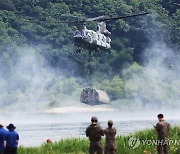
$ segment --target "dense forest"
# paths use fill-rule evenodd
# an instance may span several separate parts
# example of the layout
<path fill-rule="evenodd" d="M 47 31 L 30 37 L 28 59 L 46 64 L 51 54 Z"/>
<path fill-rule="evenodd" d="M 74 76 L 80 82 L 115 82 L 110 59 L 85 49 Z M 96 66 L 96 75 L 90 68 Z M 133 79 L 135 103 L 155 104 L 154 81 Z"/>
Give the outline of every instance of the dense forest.
<path fill-rule="evenodd" d="M 29 102 L 30 100 L 35 102 L 46 101 L 50 106 L 59 105 L 59 99 L 65 98 L 70 95 L 73 96 L 78 96 L 83 87 L 88 86 L 94 86 L 97 88 L 104 89 L 110 96 L 111 100 L 115 100 L 115 104 L 130 104 L 135 98 L 144 105 L 153 102 L 161 105 L 164 100 L 171 105 L 172 99 L 175 100 L 180 97 L 178 90 L 180 84 L 180 80 L 171 78 L 166 74 L 167 78 L 153 84 L 147 78 L 147 63 L 152 60 L 148 58 L 145 51 L 150 51 L 154 50 L 154 43 L 159 43 L 165 51 L 171 49 L 171 53 L 172 57 L 164 57 L 162 60 L 163 70 L 170 71 L 174 76 L 178 76 L 177 71 L 178 67 L 176 61 L 170 58 L 179 57 L 180 41 L 180 6 L 173 3 L 178 3 L 178 0 L 87 0 L 0 0 L 0 76 L 1 82 L 0 91 L 0 95 L 1 104 L 12 104 L 15 102 Z M 77 27 L 71 23 L 63 23 L 62 14 L 72 15 L 89 18 L 103 15 L 113 17 L 142 13 L 147 11 L 149 15 L 121 20 L 107 22 L 107 29 L 111 31 L 112 47 L 111 54 L 101 52 L 97 54 L 89 55 L 88 50 L 83 50 L 81 54 L 76 53 L 76 49 L 73 44 L 73 35 Z M 95 29 L 97 23 L 94 22 L 86 24 L 89 29 Z M 158 89 L 157 95 L 157 84 L 164 89 Z M 32 60 L 27 64 L 28 57 Z M 41 82 L 36 81 L 36 76 Z M 37 97 L 33 96 L 38 93 Z M 41 77 L 44 74 L 45 78 Z M 152 91 L 147 90 L 152 88 Z M 18 68 L 21 68 L 20 72 Z M 32 84 L 32 78 L 34 79 Z"/>

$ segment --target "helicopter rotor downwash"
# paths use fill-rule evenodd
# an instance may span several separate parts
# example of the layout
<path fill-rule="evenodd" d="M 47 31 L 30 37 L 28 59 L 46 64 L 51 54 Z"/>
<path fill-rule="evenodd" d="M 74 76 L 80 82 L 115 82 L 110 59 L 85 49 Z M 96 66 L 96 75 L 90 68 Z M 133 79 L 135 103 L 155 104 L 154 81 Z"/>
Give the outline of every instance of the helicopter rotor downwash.
<path fill-rule="evenodd" d="M 101 50 L 107 50 L 110 54 L 111 44 L 111 37 L 110 39 L 111 32 L 107 30 L 106 25 L 106 21 L 114 20 L 123 19 L 134 17 L 141 16 L 149 14 L 150 13 L 140 13 L 142 14 L 137 14 L 125 16 L 113 17 L 100 16 L 92 18 L 88 18 L 80 19 L 76 16 L 63 14 L 61 17 L 70 17 L 72 20 L 63 21 L 71 24 L 75 24 L 77 26 L 77 30 L 74 34 L 74 44 L 77 48 L 77 53 L 81 53 L 81 48 L 83 48 L 88 49 L 90 54 L 94 50 L 95 52 L 99 52 Z M 97 22 L 96 29 L 96 31 L 88 29 L 86 26 L 87 21 L 88 22 Z"/>

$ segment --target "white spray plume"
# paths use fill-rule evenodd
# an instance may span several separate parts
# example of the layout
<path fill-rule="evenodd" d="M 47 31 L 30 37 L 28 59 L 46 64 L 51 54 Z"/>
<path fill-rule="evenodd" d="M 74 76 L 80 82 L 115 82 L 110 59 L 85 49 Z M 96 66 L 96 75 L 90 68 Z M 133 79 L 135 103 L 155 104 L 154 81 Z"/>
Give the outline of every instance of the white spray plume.
<path fill-rule="evenodd" d="M 47 62 L 37 49 L 31 48 L 22 49 L 18 49 L 20 54 L 16 57 L 14 65 L 8 71 L 8 76 L 4 75 L 2 70 L 0 70 L 0 78 L 1 82 L 0 87 L 0 103 L 4 111 L 7 110 L 7 111 L 12 110 L 19 112 L 20 111 L 42 111 L 46 109 L 53 104 L 52 102 L 56 99 L 57 106 L 62 103 L 66 103 L 60 95 L 63 93 L 61 89 L 65 89 L 67 94 L 71 89 L 63 88 L 63 84 L 64 78 L 62 74 L 56 72 L 56 70 L 49 66 Z M 73 83 L 77 82 L 72 79 L 71 82 Z M 70 82 L 67 78 L 66 84 Z"/>
<path fill-rule="evenodd" d="M 133 71 L 130 79 L 126 81 L 131 87 L 131 89 L 133 89 L 131 93 L 131 104 L 133 104 L 137 110 L 138 108 L 143 109 L 167 109 L 172 108 L 170 109 L 175 109 L 180 106 L 180 101 L 179 103 L 180 97 L 180 59 L 176 53 L 172 49 L 168 48 L 166 44 L 164 42 L 158 41 L 155 43 L 153 43 L 153 45 L 145 50 L 145 55 L 144 59 L 145 59 L 144 65 L 141 71 L 139 71 L 133 74 Z M 126 69 L 124 74 L 126 75 L 127 71 Z"/>

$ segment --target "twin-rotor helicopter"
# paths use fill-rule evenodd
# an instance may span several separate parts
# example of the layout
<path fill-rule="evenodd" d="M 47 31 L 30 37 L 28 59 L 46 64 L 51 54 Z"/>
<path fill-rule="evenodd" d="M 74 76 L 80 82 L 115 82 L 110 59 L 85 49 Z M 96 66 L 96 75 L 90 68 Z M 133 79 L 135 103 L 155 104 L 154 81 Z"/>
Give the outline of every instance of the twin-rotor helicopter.
<path fill-rule="evenodd" d="M 77 48 L 77 53 L 81 53 L 81 48 L 88 49 L 90 54 L 91 54 L 92 51 L 98 52 L 101 50 L 107 50 L 110 54 L 111 44 L 111 39 L 110 37 L 111 33 L 106 27 L 106 21 L 113 20 L 123 19 L 133 17 L 145 15 L 149 14 L 147 13 L 143 13 L 139 14 L 136 14 L 127 16 L 115 17 L 111 17 L 99 16 L 97 17 L 84 19 L 79 21 L 80 20 L 75 21 L 75 22 L 77 26 L 77 30 L 74 34 L 74 44 Z M 92 22 L 93 21 L 97 21 L 96 30 L 96 31 L 89 29 L 86 27 L 86 23 L 88 22 Z"/>
<path fill-rule="evenodd" d="M 120 19 L 124 19 L 134 17 L 141 16 L 149 14 L 150 13 L 141 13 L 139 14 L 135 14 L 126 16 L 112 17 L 100 16 L 92 18 L 86 18 L 80 19 L 80 17 L 69 14 L 62 14 L 60 17 L 60 23 L 65 23 L 69 24 L 74 25 L 78 28 L 77 29 L 74 34 L 74 44 L 77 48 L 76 51 L 77 53 L 81 53 L 81 49 L 87 49 L 89 52 L 90 55 L 93 51 L 98 52 L 101 50 L 105 50 L 109 52 L 110 54 L 111 44 L 111 39 L 110 37 L 111 33 L 106 27 L 106 21 L 116 20 Z M 86 27 L 86 24 L 90 22 L 97 22 L 95 31 Z M 39 22 L 46 22 L 46 20 L 33 20 L 29 19 L 32 21 Z"/>

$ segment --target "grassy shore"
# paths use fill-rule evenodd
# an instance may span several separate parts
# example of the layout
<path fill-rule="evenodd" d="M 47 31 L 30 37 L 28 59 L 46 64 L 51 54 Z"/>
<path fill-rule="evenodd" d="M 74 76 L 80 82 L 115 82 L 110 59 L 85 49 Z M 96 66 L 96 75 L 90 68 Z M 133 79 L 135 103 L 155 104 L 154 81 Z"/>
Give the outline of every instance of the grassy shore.
<path fill-rule="evenodd" d="M 118 154 L 155 154 L 156 152 L 156 144 L 155 146 L 156 138 L 156 134 L 155 130 L 149 129 L 148 130 L 140 131 L 133 134 L 131 134 L 127 136 L 117 136 L 116 140 L 118 149 Z M 88 154 L 89 139 L 66 139 L 58 142 L 51 143 L 45 144 L 39 147 L 28 147 L 30 148 L 20 147 L 18 149 L 18 154 Z M 173 154 L 180 154 L 180 127 L 176 125 L 176 127 L 171 128 L 170 137 L 170 139 L 173 143 L 170 144 L 170 153 Z M 104 138 L 103 140 L 103 146 L 104 144 Z"/>

